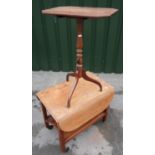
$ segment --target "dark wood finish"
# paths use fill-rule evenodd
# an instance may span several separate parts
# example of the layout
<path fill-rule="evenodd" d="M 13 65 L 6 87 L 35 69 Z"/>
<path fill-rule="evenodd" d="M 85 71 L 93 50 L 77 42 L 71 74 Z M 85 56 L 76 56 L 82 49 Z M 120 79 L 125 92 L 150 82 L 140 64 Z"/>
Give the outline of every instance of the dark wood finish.
<path fill-rule="evenodd" d="M 76 81 L 73 86 L 71 93 L 69 95 L 67 103 L 67 106 L 69 109 L 70 105 L 71 99 L 76 88 L 79 80 L 79 78 L 83 78 L 88 81 L 92 82 L 98 85 L 100 89 L 101 92 L 102 90 L 102 86 L 99 81 L 98 81 L 94 79 L 93 79 L 86 74 L 86 72 L 83 67 L 83 32 L 84 18 L 77 18 L 77 34 L 76 51 L 76 71 L 72 73 L 68 73 L 66 78 L 68 82 L 69 78 L 69 76 L 74 76 Z"/>
<path fill-rule="evenodd" d="M 91 18 L 95 18 L 108 17 L 118 11 L 118 9 L 112 8 L 106 8 L 88 7 L 81 7 L 69 6 L 66 6 L 62 7 L 58 7 L 42 10 L 42 13 L 45 14 L 52 15 L 60 17 L 73 17 L 77 19 L 77 33 L 76 52 L 76 71 L 72 73 L 68 73 L 66 77 L 67 82 L 69 80 L 69 76 L 71 76 L 75 77 L 75 82 L 72 88 L 67 101 L 67 105 L 68 109 L 70 107 L 70 103 L 75 90 L 78 84 L 79 78 L 83 78 L 88 81 L 93 82 L 93 83 L 98 85 L 100 89 L 101 92 L 102 90 L 102 86 L 98 80 L 93 79 L 87 75 L 83 67 L 83 31 L 84 19 Z"/>
<path fill-rule="evenodd" d="M 47 113 L 46 109 L 42 103 L 41 103 L 43 115 L 44 121 L 46 128 L 51 129 L 54 127 L 48 123 L 50 122 L 48 121 L 49 117 Z"/>
<path fill-rule="evenodd" d="M 112 8 L 90 7 L 85 7 L 69 6 L 62 6 L 64 7 L 59 7 L 51 8 L 43 10 L 42 11 L 43 14 L 53 15 L 57 16 L 66 17 L 76 17 L 74 18 L 78 17 L 79 19 L 79 17 L 86 18 L 97 18 L 108 17 L 112 15 L 113 14 L 118 11 L 118 9 Z"/>

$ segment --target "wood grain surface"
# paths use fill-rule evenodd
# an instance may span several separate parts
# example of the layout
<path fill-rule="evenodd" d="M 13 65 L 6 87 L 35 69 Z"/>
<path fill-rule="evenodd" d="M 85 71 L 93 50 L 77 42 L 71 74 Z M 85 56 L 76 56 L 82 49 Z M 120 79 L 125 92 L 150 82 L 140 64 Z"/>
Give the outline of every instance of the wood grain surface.
<path fill-rule="evenodd" d="M 71 107 L 67 109 L 67 101 L 70 90 L 75 79 L 74 78 L 70 78 L 69 82 L 64 82 L 55 86 L 48 88 L 37 93 L 37 95 L 40 100 L 47 110 L 52 116 L 57 123 L 60 129 L 66 132 L 72 131 L 78 128 L 102 112 L 109 106 L 110 102 L 111 101 L 114 94 L 114 88 L 110 85 L 93 74 L 94 73 L 87 72 L 88 75 L 93 78 L 101 82 L 103 88 L 102 92 L 100 91 L 99 90 L 98 86 L 93 83 L 87 81 L 82 78 L 80 78 L 79 83 L 74 93 L 71 103 Z"/>
<path fill-rule="evenodd" d="M 93 18 L 109 17 L 110 16 L 116 12 L 118 11 L 118 9 L 112 8 L 107 8 L 91 7 L 81 7 L 69 6 L 65 6 L 63 7 L 59 7 L 51 8 L 43 10 L 42 11 L 43 14 L 53 15 L 57 16 L 61 16 L 76 17 Z"/>

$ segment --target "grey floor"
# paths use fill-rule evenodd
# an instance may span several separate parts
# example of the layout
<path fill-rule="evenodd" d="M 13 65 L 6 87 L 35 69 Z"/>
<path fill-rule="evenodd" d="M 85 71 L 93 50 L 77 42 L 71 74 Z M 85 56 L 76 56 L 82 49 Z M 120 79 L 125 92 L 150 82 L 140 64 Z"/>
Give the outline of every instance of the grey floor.
<path fill-rule="evenodd" d="M 123 144 L 123 94 L 122 96 L 123 91 L 122 82 L 123 74 L 106 74 L 102 73 L 97 75 L 114 86 L 115 90 L 115 95 L 111 104 L 109 114 L 107 119 L 104 123 L 100 121 L 92 126 L 88 129 L 69 142 L 68 142 L 67 146 L 71 149 L 66 153 L 61 153 L 59 147 L 58 138 L 58 134 L 55 128 L 51 130 L 49 130 L 44 127 L 42 115 L 39 103 L 35 96 L 36 92 L 43 89 L 56 84 L 65 80 L 66 72 L 46 72 L 41 71 L 37 72 L 32 72 L 32 80 L 33 84 L 32 89 L 32 131 L 33 131 L 32 136 L 32 143 L 33 141 L 32 147 L 33 155 L 64 155 L 62 154 L 69 155 L 122 155 L 123 153 L 122 142 Z"/>

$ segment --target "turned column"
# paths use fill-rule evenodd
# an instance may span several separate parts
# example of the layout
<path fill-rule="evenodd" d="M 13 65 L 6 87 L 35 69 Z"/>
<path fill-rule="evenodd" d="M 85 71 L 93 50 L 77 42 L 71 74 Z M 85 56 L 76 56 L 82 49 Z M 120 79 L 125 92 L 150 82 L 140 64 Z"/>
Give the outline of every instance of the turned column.
<path fill-rule="evenodd" d="M 83 24 L 84 20 L 81 18 L 77 18 L 77 34 L 76 49 L 76 72 L 78 75 L 78 77 L 82 77 L 83 67 Z"/>

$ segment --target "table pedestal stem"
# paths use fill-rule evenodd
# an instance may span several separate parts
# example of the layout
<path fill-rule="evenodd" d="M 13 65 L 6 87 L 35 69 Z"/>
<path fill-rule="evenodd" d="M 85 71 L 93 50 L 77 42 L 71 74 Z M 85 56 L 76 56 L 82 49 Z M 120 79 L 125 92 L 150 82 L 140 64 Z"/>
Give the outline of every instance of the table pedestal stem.
<path fill-rule="evenodd" d="M 76 71 L 72 73 L 68 73 L 66 77 L 67 82 L 69 80 L 69 76 L 71 76 L 75 77 L 76 80 L 73 86 L 69 95 L 67 103 L 67 107 L 71 107 L 70 106 L 71 99 L 78 83 L 80 77 L 81 79 L 81 77 L 88 81 L 92 82 L 98 85 L 100 89 L 101 92 L 102 90 L 102 86 L 99 81 L 98 81 L 94 79 L 93 79 L 86 74 L 86 72 L 83 67 L 83 32 L 84 18 L 77 18 L 77 34 L 76 51 Z"/>

